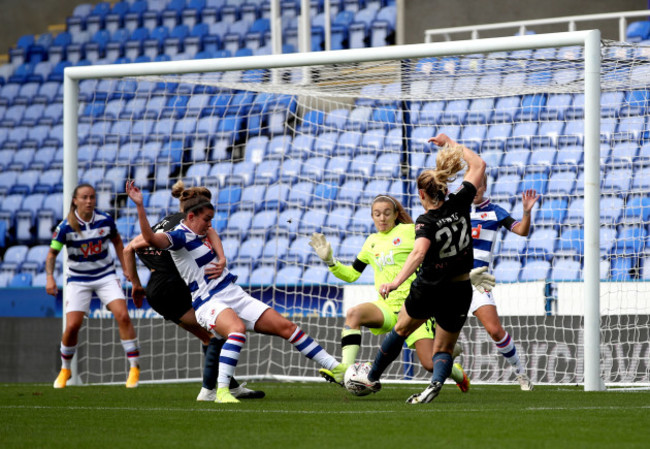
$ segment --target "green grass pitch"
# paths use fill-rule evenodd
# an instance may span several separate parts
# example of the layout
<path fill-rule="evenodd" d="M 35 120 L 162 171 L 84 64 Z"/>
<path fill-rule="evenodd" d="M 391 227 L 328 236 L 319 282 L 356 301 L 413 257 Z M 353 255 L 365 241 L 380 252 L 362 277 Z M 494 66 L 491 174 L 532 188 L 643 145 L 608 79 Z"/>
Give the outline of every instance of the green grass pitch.
<path fill-rule="evenodd" d="M 49 384 L 0 384 L 0 447 L 4 449 L 21 448 L 91 448 L 95 449 L 178 448 L 248 448 L 271 449 L 314 448 L 387 448 L 396 449 L 416 447 L 479 448 L 650 448 L 650 390 L 611 390 L 604 392 L 584 392 L 582 387 L 537 386 L 534 392 L 521 392 L 517 386 L 497 386 L 473 385 L 469 393 L 463 394 L 453 385 L 447 384 L 433 403 L 415 406 L 404 403 L 410 394 L 421 390 L 421 386 L 387 384 L 380 393 L 362 398 L 354 397 L 338 386 L 321 383 L 279 383 L 252 383 L 253 387 L 267 391 L 267 398 L 228 405 L 195 402 L 200 384 L 145 384 L 131 391 L 119 386 L 86 386 L 55 390 Z"/>

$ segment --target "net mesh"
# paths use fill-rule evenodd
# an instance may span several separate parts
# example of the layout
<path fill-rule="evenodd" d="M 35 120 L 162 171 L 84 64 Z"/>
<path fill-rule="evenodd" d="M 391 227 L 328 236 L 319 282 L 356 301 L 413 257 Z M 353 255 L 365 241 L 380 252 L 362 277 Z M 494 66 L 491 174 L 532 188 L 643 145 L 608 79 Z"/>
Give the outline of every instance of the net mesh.
<path fill-rule="evenodd" d="M 211 188 L 217 212 L 213 224 L 221 236 L 230 269 L 239 276 L 239 284 L 298 323 L 331 353 L 340 357 L 339 339 L 346 310 L 357 302 L 377 299 L 370 266 L 355 284 L 345 284 L 330 274 L 306 243 L 312 232 L 324 232 L 341 262 L 352 263 L 368 234 L 375 231 L 370 215 L 370 202 L 375 195 L 389 193 L 400 200 L 415 219 L 421 212 L 413 181 L 423 168 L 435 166 L 436 150 L 425 141 L 442 132 L 479 152 L 488 165 L 488 196 L 516 219 L 522 218 L 521 192 L 533 188 L 542 195 L 533 210 L 531 233 L 526 239 L 502 229 L 494 247 L 493 270 L 498 282 L 494 295 L 505 328 L 511 334 L 534 383 L 582 383 L 582 341 L 584 241 L 584 62 L 581 47 L 570 47 L 394 61 L 158 77 L 88 80 L 80 82 L 79 129 L 79 179 L 96 185 L 100 208 L 112 212 L 125 242 L 139 233 L 134 207 L 123 197 L 124 181 L 130 177 L 145 190 L 147 209 L 151 223 L 179 208 L 168 189 L 177 179 Z M 648 242 L 650 160 L 648 91 L 650 47 L 603 41 L 601 83 L 601 349 L 603 377 L 606 383 L 648 383 L 650 246 Z M 175 380 L 200 377 L 200 346 L 195 338 L 147 310 L 133 311 L 142 352 L 143 380 Z M 80 375 L 87 382 L 121 382 L 127 367 L 112 318 L 100 310 L 90 318 L 80 355 Z M 257 336 L 249 338 L 236 374 L 241 377 L 314 377 L 317 368 L 277 337 Z M 465 352 L 459 359 L 474 382 L 510 382 L 515 378 L 482 326 L 472 316 L 459 338 Z M 428 379 L 415 357 L 405 349 L 402 361 L 391 366 L 387 379 Z M 381 339 L 365 331 L 359 360 L 371 360 Z"/>

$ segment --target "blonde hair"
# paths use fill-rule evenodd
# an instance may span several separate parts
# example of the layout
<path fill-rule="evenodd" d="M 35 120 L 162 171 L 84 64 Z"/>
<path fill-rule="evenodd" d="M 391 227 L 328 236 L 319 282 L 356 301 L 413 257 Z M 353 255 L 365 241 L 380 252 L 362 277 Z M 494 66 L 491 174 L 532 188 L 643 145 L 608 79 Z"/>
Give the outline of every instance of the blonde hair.
<path fill-rule="evenodd" d="M 392 203 L 394 207 L 394 211 L 397 212 L 396 224 L 412 224 L 413 220 L 401 203 L 397 199 L 390 195 L 385 194 L 381 194 L 376 196 L 373 201 L 371 206 L 371 210 L 375 203 L 380 202 Z"/>
<path fill-rule="evenodd" d="M 178 198 L 180 202 L 180 208 L 186 215 L 190 212 L 198 213 L 206 206 L 214 211 L 214 207 L 211 203 L 212 193 L 205 187 L 191 187 L 186 189 L 183 181 L 179 180 L 172 186 L 171 193 L 174 198 Z"/>
<path fill-rule="evenodd" d="M 444 200 L 448 190 L 448 184 L 452 182 L 456 179 L 456 174 L 465 168 L 466 164 L 463 158 L 463 147 L 459 145 L 444 145 L 438 152 L 436 159 L 436 168 L 423 171 L 418 177 L 417 182 L 418 189 L 422 190 L 436 203 Z"/>
<path fill-rule="evenodd" d="M 69 210 L 67 217 L 68 224 L 78 233 L 81 233 L 81 228 L 75 212 L 76 212 L 77 207 L 74 201 L 77 195 L 79 189 L 88 187 L 92 189 L 95 194 L 95 190 L 93 186 L 87 183 L 80 184 L 74 189 Z"/>

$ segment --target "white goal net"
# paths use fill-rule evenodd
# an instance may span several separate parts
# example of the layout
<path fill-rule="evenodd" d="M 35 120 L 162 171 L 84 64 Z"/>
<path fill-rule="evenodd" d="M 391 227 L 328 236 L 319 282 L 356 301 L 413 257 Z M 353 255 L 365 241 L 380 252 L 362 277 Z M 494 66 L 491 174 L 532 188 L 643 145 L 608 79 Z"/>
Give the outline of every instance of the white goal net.
<path fill-rule="evenodd" d="M 146 205 L 152 223 L 178 209 L 168 190 L 177 179 L 211 188 L 216 209 L 214 224 L 223 241 L 229 266 L 243 287 L 301 325 L 330 352 L 340 358 L 340 334 L 346 309 L 358 302 L 376 300 L 371 266 L 355 284 L 345 284 L 331 275 L 306 243 L 313 231 L 325 232 L 339 260 L 352 264 L 368 233 L 376 232 L 369 213 L 373 196 L 388 193 L 401 200 L 415 219 L 422 211 L 414 191 L 414 180 L 423 168 L 435 166 L 435 150 L 425 140 L 442 132 L 476 150 L 488 162 L 488 196 L 517 219 L 522 217 L 521 192 L 532 187 L 542 195 L 534 208 L 530 237 L 521 237 L 502 229 L 498 236 L 492 267 L 498 283 L 494 293 L 503 324 L 514 339 L 533 383 L 584 384 L 584 322 L 585 210 L 585 81 L 583 47 L 558 47 L 385 61 L 158 76 L 150 75 L 80 80 L 78 108 L 78 180 L 96 185 L 101 208 L 113 213 L 125 243 L 139 233 L 134 207 L 123 196 L 124 181 L 131 177 L 147 192 Z M 608 384 L 649 384 L 650 331 L 650 127 L 647 83 L 650 78 L 650 48 L 605 41 L 601 47 L 600 192 L 600 377 Z M 141 350 L 142 379 L 169 381 L 201 377 L 201 347 L 194 337 L 146 310 L 133 312 Z M 87 321 L 79 352 L 79 373 L 83 382 L 122 382 L 127 368 L 112 317 L 98 310 Z M 317 368 L 278 337 L 253 336 L 246 345 L 235 376 L 246 378 L 315 378 Z M 465 353 L 459 358 L 473 382 L 508 383 L 515 377 L 478 321 L 471 317 L 459 338 Z M 389 369 L 387 380 L 429 379 L 409 350 Z M 381 339 L 364 330 L 360 360 L 371 360 Z"/>

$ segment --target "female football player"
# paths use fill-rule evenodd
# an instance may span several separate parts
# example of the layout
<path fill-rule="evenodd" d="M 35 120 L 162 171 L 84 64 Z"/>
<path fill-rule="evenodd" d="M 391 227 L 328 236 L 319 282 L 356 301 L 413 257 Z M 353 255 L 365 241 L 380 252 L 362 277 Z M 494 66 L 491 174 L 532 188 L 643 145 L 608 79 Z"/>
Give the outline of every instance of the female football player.
<path fill-rule="evenodd" d="M 189 289 L 178 272 L 169 252 L 148 246 L 140 234 L 130 242 L 124 250 L 125 274 L 132 284 L 132 297 L 137 307 L 141 307 L 145 296 L 150 306 L 167 320 L 170 320 L 194 335 L 202 342 L 202 348 L 205 356 L 202 387 L 196 401 L 215 401 L 219 354 L 225 341 L 214 336 L 197 323 Z M 233 377 L 229 386 L 233 396 L 237 398 L 264 398 L 264 392 L 251 390 L 240 384 Z M 153 227 L 154 232 L 167 232 L 176 227 L 184 217 L 184 213 L 180 212 L 165 217 Z M 142 286 L 135 264 L 135 253 L 152 273 L 145 290 Z M 205 267 L 206 274 L 210 277 L 216 278 L 220 276 L 226 264 L 226 260 L 222 259 Z M 185 188 L 183 181 L 178 181 L 172 188 L 172 196 L 178 197 Z M 211 198 L 211 190 L 201 187 L 194 187 L 186 190 L 196 189 L 199 194 Z"/>
<path fill-rule="evenodd" d="M 56 296 L 58 291 L 54 275 L 56 257 L 64 246 L 67 247 L 67 265 L 65 299 L 66 324 L 63 334 L 60 348 L 62 367 L 54 383 L 54 388 L 64 388 L 71 376 L 71 363 L 76 351 L 79 331 L 82 325 L 84 317 L 89 311 L 92 294 L 96 293 L 100 300 L 113 314 L 118 324 L 120 339 L 130 365 L 129 372 L 126 383 L 126 388 L 134 388 L 138 386 L 140 372 L 138 363 L 139 357 L 139 347 L 134 328 L 128 314 L 125 296 L 116 273 L 115 264 L 109 253 L 108 242 L 112 242 L 122 267 L 125 266 L 123 255 L 123 244 L 113 219 L 108 215 L 95 209 L 96 203 L 95 189 L 90 184 L 80 184 L 74 190 L 68 216 L 56 228 L 45 263 L 47 293 Z"/>
<path fill-rule="evenodd" d="M 413 220 L 399 201 L 390 195 L 377 195 L 371 204 L 371 215 L 377 232 L 369 235 L 351 267 L 334 259 L 331 246 L 323 234 L 314 233 L 309 243 L 335 276 L 347 282 L 355 282 L 367 266 L 371 265 L 374 271 L 374 282 L 376 287 L 393 280 L 400 271 L 414 246 L 415 234 Z M 385 298 L 381 295 L 373 302 L 366 302 L 350 308 L 347 312 L 341 338 L 342 354 L 342 363 L 350 365 L 355 362 L 361 343 L 361 326 L 368 327 L 374 335 L 386 334 L 393 328 L 397 321 L 398 314 L 408 293 L 416 274 L 412 274 L 402 285 Z M 435 320 L 428 320 L 405 340 L 410 349 L 414 348 L 422 366 L 429 372 L 433 371 L 432 356 Z M 463 393 L 468 391 L 470 382 L 459 363 L 453 365 L 451 376 Z M 327 379 L 334 381 L 326 369 L 320 369 L 321 375 Z M 456 345 L 454 357 L 460 353 L 460 346 Z"/>
<path fill-rule="evenodd" d="M 342 379 L 346 368 L 325 351 L 322 347 L 296 325 L 262 302 L 250 296 L 240 287 L 235 284 L 236 277 L 225 268 L 217 280 L 206 277 L 205 266 L 216 260 L 225 259 L 223 247 L 217 233 L 210 227 L 214 214 L 214 207 L 206 196 L 190 191 L 183 191 L 180 196 L 181 209 L 185 212 L 185 218 L 172 232 L 154 233 L 147 219 L 141 191 L 131 181 L 126 184 L 126 192 L 136 205 L 143 239 L 151 246 L 170 250 L 176 267 L 192 293 L 192 303 L 198 321 L 205 329 L 223 336 L 226 340 L 220 354 L 216 401 L 223 403 L 235 403 L 240 402 L 231 393 L 228 387 L 238 361 L 241 350 L 246 341 L 246 330 L 254 330 L 259 333 L 277 335 L 289 341 L 303 354 Z"/>
<path fill-rule="evenodd" d="M 474 267 L 491 267 L 493 246 L 496 240 L 498 229 L 502 226 L 512 232 L 521 236 L 527 236 L 530 230 L 531 218 L 531 211 L 539 196 L 535 190 L 527 190 L 522 193 L 523 217 L 520 221 L 515 220 L 502 207 L 491 203 L 489 198 L 485 197 L 488 176 L 484 175 L 473 202 L 471 213 L 472 232 L 474 253 Z M 531 391 L 534 387 L 517 352 L 515 344 L 510 335 L 501 324 L 492 292 L 479 290 L 474 292 L 470 310 L 478 319 L 497 346 L 497 351 L 504 356 L 513 369 L 522 390 Z"/>
<path fill-rule="evenodd" d="M 382 343 L 367 377 L 358 381 L 373 392 L 381 388 L 379 380 L 386 368 L 399 354 L 405 339 L 431 317 L 436 319 L 436 333 L 433 346 L 433 372 L 431 384 L 421 393 L 408 397 L 407 403 L 428 403 L 438 395 L 452 368 L 452 353 L 461 330 L 466 320 L 472 298 L 470 275 L 473 265 L 470 213 L 471 204 L 485 173 L 485 163 L 476 153 L 458 144 L 443 133 L 428 140 L 443 148 L 438 151 L 435 169 L 423 171 L 417 178 L 418 195 L 425 212 L 417 218 L 415 229 L 415 244 L 404 265 L 393 281 L 379 286 L 380 294 L 387 297 L 417 271 L 409 293 L 399 313 L 396 325 Z M 461 187 L 454 193 L 448 195 L 448 184 L 466 165 L 467 169 Z"/>

